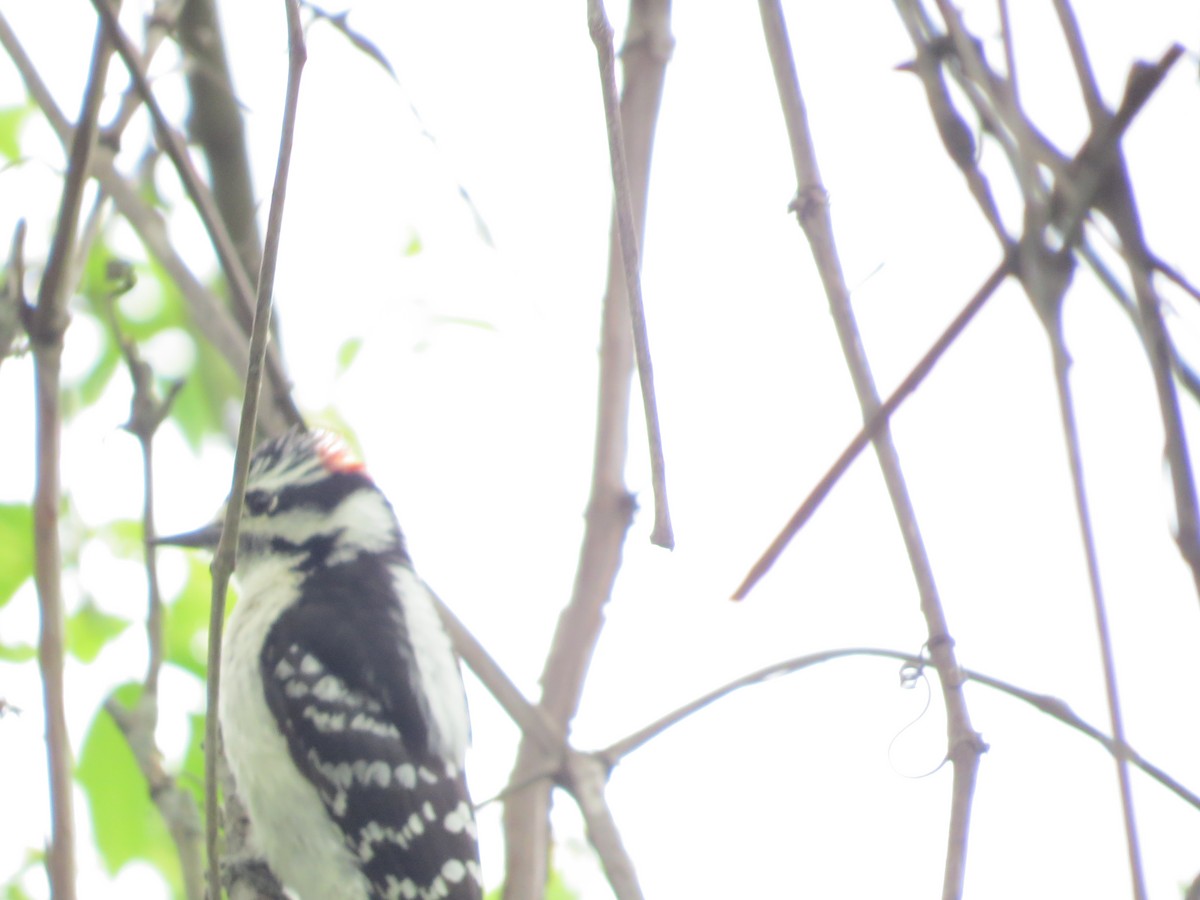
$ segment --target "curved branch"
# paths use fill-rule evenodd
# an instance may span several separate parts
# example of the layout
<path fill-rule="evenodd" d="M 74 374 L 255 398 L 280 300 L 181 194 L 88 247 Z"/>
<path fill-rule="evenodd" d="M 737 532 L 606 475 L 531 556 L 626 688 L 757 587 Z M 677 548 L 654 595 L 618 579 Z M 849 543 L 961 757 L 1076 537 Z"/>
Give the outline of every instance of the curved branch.
<path fill-rule="evenodd" d="M 610 766 L 616 766 L 622 759 L 679 722 L 739 690 L 801 671 L 815 665 L 839 659 L 862 656 L 894 659 L 914 668 L 924 668 L 929 662 L 928 658 L 890 649 L 859 647 L 822 651 L 774 663 L 733 680 L 664 715 L 595 754 Z M 974 682 L 1018 699 L 1097 742 L 1114 757 L 1123 757 L 1195 809 L 1200 811 L 1200 796 L 1142 756 L 1127 744 L 1114 740 L 1076 714 L 1065 701 L 1049 695 L 1037 693 L 974 670 L 962 669 L 961 676 L 965 682 Z"/>

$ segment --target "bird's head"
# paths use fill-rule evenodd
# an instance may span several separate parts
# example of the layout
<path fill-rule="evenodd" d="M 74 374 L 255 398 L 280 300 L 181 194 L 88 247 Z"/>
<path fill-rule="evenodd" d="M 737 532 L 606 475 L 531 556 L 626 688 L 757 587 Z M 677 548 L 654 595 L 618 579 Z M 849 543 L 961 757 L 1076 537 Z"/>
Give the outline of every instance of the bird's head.
<path fill-rule="evenodd" d="M 383 552 L 403 545 L 392 507 L 342 441 L 331 433 L 293 429 L 284 435 L 264 442 L 255 452 L 250 463 L 244 504 L 239 527 L 238 572 L 269 558 L 283 558 L 303 562 L 318 559 L 326 566 L 349 560 L 361 552 Z M 222 534 L 228 501 L 209 524 L 193 531 L 156 539 L 156 544 L 214 549 Z"/>

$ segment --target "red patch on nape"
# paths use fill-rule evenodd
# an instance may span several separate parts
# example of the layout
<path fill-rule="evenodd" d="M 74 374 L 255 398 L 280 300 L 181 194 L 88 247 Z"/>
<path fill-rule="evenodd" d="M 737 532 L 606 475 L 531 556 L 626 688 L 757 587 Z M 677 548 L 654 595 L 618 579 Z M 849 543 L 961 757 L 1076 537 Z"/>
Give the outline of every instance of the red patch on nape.
<path fill-rule="evenodd" d="M 365 465 L 355 457 L 350 449 L 341 438 L 331 432 L 319 432 L 315 445 L 316 451 L 324 467 L 331 472 L 365 472 Z"/>

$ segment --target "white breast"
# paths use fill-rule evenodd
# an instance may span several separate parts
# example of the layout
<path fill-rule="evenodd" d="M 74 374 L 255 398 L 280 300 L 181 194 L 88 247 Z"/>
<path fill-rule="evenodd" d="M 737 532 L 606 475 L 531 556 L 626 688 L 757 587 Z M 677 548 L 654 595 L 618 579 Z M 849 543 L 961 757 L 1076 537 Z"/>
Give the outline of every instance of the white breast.
<path fill-rule="evenodd" d="M 226 757 L 253 826 L 254 838 L 275 874 L 303 900 L 368 900 L 369 886 L 343 842 L 339 828 L 331 821 L 315 788 L 294 765 L 283 736 L 267 706 L 260 673 L 260 654 L 270 626 L 297 595 L 294 573 L 284 564 L 264 561 L 243 573 L 241 598 L 229 619 L 223 648 L 219 713 Z"/>

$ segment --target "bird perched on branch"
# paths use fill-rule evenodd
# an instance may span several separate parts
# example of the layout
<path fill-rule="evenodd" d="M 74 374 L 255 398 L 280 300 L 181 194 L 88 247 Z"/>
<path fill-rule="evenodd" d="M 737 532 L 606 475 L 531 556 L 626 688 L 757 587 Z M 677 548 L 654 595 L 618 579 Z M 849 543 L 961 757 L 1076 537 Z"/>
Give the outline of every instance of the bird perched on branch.
<path fill-rule="evenodd" d="M 391 504 L 340 442 L 328 435 L 295 430 L 260 447 L 251 460 L 239 535 L 235 574 L 241 591 L 223 639 L 219 715 L 226 757 L 251 821 L 254 839 L 279 881 L 304 900 L 477 900 L 483 895 L 475 821 L 463 771 L 470 726 L 458 663 L 430 592 L 415 573 Z M 157 541 L 185 547 L 215 547 L 221 535 L 224 510 L 210 526 Z"/>

